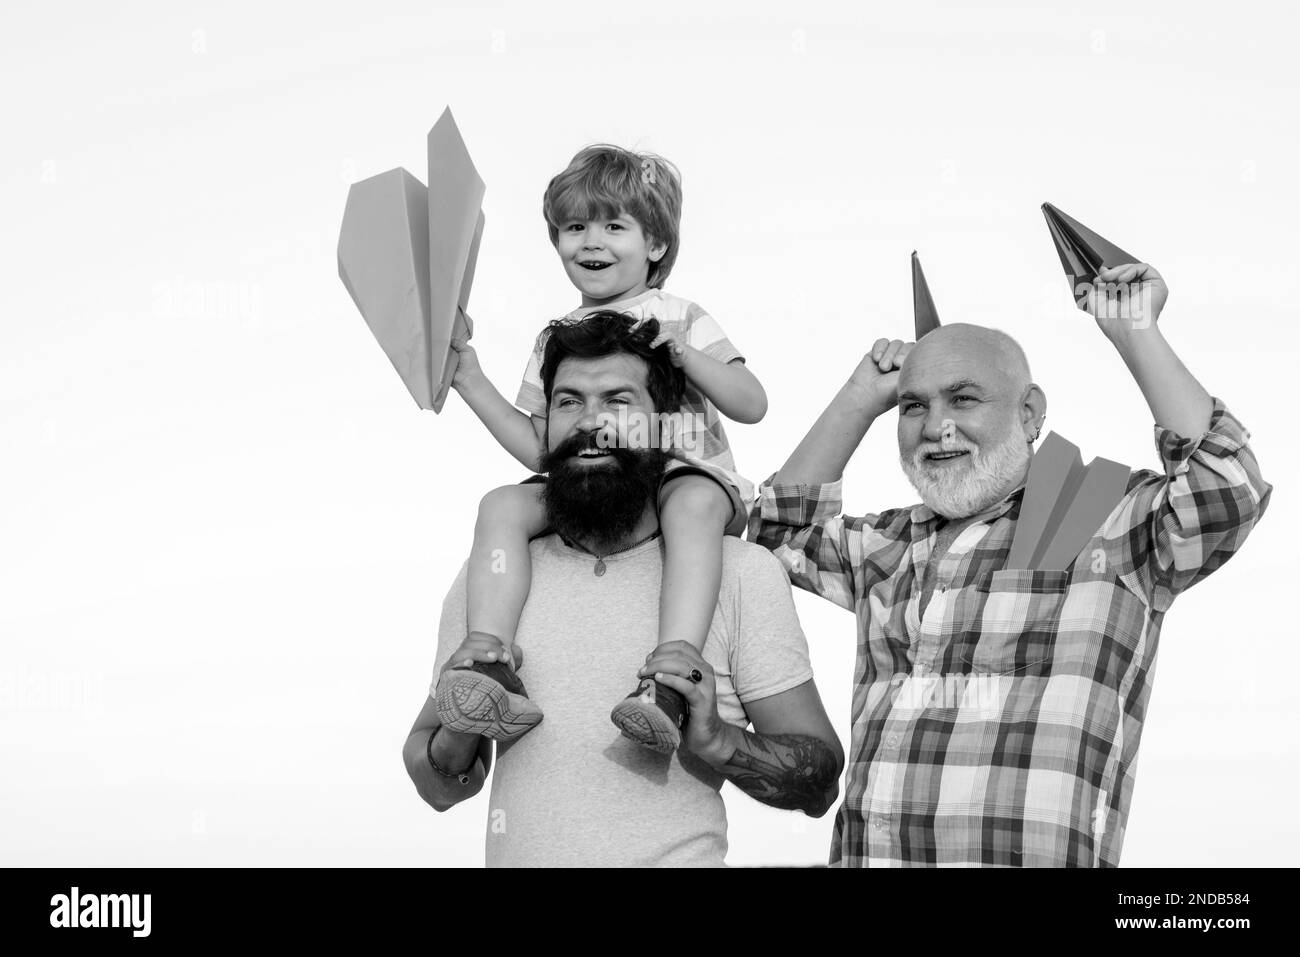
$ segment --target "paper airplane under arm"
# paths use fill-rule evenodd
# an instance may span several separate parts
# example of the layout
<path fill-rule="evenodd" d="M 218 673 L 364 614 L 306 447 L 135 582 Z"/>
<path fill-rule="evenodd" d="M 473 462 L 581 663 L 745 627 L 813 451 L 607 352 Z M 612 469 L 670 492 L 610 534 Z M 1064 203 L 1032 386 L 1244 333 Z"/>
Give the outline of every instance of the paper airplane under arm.
<path fill-rule="evenodd" d="M 1084 467 L 1078 447 L 1052 431 L 1034 455 L 1028 474 L 1015 533 L 1005 567 L 1010 569 L 1065 570 L 1080 554 L 1125 495 L 1130 474 L 1128 466 L 1098 457 Z"/>
<path fill-rule="evenodd" d="M 914 304 L 915 337 L 917 341 L 941 325 L 934 302 L 927 284 L 917 253 L 913 251 L 911 255 L 912 284 Z"/>
<path fill-rule="evenodd" d="M 1086 291 L 1080 294 L 1080 284 L 1094 284 L 1101 269 L 1142 261 L 1118 247 L 1048 203 L 1043 203 L 1042 210 L 1064 271 L 1070 283 L 1071 294 L 1082 309 L 1087 303 Z"/>
<path fill-rule="evenodd" d="M 1085 546 L 1103 526 L 1109 516 L 1125 495 L 1131 472 L 1128 466 L 1098 457 L 1092 460 L 1084 471 L 1070 503 L 1062 512 L 1053 537 L 1045 546 L 1035 566 L 1047 570 L 1064 570 L 1078 557 Z"/>
<path fill-rule="evenodd" d="M 1049 432 L 1032 458 L 1023 495 L 1015 533 L 1006 564 L 1008 569 L 1034 568 L 1036 555 L 1041 553 L 1044 541 L 1050 537 L 1050 522 L 1055 505 L 1064 497 L 1068 499 L 1067 489 L 1076 470 L 1082 471 L 1082 463 L 1078 448 L 1055 432 Z"/>

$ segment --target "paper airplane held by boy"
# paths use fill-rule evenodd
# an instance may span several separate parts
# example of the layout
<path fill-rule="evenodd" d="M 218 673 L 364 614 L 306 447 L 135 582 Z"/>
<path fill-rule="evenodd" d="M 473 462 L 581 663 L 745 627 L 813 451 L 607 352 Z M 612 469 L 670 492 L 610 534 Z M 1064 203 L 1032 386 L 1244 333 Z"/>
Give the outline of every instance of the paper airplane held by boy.
<path fill-rule="evenodd" d="M 466 313 L 484 222 L 481 205 L 485 189 L 448 107 L 427 135 L 428 188 L 403 168 L 393 169 L 353 184 L 349 190 L 338 246 L 339 275 L 370 329 L 421 409 L 441 410 L 455 371 L 457 354 L 449 347 L 453 337 L 472 335 L 472 322 Z"/>
<path fill-rule="evenodd" d="M 1102 526 L 1126 492 L 1131 469 L 1119 463 L 1097 457 L 1085 468 L 1078 447 L 1053 431 L 1048 434 L 1032 458 L 1015 533 L 1005 568 L 1063 572 L 1080 554 L 1081 550 Z M 911 255 L 916 340 L 941 325 L 916 252 Z"/>

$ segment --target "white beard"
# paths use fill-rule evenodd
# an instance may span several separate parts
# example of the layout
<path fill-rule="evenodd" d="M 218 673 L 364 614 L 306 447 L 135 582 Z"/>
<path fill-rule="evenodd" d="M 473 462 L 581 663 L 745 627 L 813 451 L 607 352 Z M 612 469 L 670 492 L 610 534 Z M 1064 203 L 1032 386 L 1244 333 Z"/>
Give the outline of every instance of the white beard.
<path fill-rule="evenodd" d="M 987 451 L 965 440 L 945 440 L 940 446 L 929 442 L 919 446 L 911 458 L 900 455 L 900 464 L 925 505 L 946 518 L 955 519 L 974 515 L 996 504 L 1020 479 L 1031 456 L 1031 447 L 1021 434 L 1019 421 L 1017 416 L 1011 422 L 1005 439 Z M 923 457 L 930 452 L 967 450 L 970 454 L 967 462 L 957 467 L 931 467 Z"/>

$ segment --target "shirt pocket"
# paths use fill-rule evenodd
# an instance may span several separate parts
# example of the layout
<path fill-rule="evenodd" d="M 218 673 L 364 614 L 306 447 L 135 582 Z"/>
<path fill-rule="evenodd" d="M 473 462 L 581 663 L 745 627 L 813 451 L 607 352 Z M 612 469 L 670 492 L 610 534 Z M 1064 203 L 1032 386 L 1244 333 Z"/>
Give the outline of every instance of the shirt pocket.
<path fill-rule="evenodd" d="M 977 621 L 978 633 L 969 660 L 972 671 L 988 675 L 1033 677 L 1047 674 L 1050 670 L 1062 608 L 1069 583 L 1069 572 L 1022 569 L 1009 569 L 994 572 L 978 586 L 980 605 Z"/>

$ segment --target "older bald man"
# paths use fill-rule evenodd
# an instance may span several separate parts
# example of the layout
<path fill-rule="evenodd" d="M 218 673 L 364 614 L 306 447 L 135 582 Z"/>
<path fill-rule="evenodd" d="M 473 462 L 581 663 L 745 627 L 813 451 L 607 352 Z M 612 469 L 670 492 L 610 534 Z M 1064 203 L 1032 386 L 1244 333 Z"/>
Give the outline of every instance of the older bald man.
<path fill-rule="evenodd" d="M 836 821 L 832 865 L 1116 865 L 1119 860 L 1161 624 L 1174 597 L 1231 558 L 1264 511 L 1270 494 L 1240 423 L 1183 366 L 1155 323 L 1169 294 L 1161 277 L 1147 264 L 1132 264 L 1103 272 L 1088 310 L 1134 376 L 1152 411 L 1162 472 L 1133 471 L 1124 498 L 1064 572 L 1006 568 L 1029 465 L 1048 405 L 1019 346 L 1005 333 L 972 325 L 941 326 L 915 345 L 879 340 L 781 470 L 760 488 L 749 535 L 779 556 L 795 584 L 857 613 L 859 648 L 846 796 Z M 900 463 L 924 503 L 859 517 L 841 516 L 841 475 L 872 422 L 897 404 Z M 1149 314 L 1124 318 L 1114 289 L 1138 286 Z"/>

